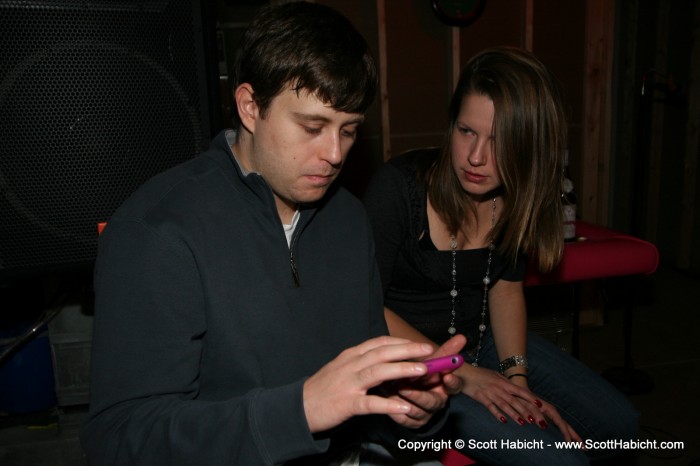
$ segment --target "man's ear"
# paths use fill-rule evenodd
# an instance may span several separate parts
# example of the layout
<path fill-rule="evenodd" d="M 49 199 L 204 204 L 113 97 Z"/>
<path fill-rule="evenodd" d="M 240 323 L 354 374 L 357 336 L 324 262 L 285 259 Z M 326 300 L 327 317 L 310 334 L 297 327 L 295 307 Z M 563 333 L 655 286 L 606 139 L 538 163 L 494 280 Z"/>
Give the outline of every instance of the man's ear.
<path fill-rule="evenodd" d="M 253 133 L 255 132 L 255 124 L 259 116 L 259 109 L 253 97 L 254 91 L 251 85 L 247 83 L 242 83 L 236 89 L 234 95 L 240 121 L 242 125 L 248 132 Z"/>

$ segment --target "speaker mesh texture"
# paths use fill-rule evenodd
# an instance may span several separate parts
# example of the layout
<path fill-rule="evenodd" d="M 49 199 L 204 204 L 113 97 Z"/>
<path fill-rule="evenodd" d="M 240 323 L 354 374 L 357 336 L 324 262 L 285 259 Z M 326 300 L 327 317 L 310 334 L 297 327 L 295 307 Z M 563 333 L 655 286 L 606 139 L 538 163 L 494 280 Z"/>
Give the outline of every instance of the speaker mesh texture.
<path fill-rule="evenodd" d="M 40 2 L 0 0 L 0 203 L 0 277 L 18 272 L 36 271 L 92 262 L 96 252 L 97 222 L 108 221 L 111 214 L 140 184 L 160 171 L 191 158 L 204 148 L 209 138 L 206 68 L 203 57 L 203 34 L 198 4 L 190 1 L 146 1 Z"/>

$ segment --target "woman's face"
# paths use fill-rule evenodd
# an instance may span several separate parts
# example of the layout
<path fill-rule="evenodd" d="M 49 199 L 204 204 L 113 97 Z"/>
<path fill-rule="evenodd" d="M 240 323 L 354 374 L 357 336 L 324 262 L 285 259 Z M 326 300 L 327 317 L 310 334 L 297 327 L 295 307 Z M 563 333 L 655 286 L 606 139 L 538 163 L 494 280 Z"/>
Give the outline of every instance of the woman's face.
<path fill-rule="evenodd" d="M 494 107 L 492 100 L 487 96 L 473 93 L 464 96 L 461 103 L 460 110 L 451 135 L 452 159 L 453 168 L 464 191 L 477 198 L 489 193 L 501 185 L 501 180 L 495 160 L 493 127 Z"/>

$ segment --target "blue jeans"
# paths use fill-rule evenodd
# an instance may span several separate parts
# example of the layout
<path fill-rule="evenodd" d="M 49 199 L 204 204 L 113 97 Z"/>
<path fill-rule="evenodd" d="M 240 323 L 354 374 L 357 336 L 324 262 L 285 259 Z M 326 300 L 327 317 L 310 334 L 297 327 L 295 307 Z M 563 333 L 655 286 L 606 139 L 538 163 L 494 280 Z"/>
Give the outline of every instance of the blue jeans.
<path fill-rule="evenodd" d="M 535 333 L 529 331 L 528 335 L 529 387 L 533 393 L 555 406 L 560 414 L 584 440 L 601 441 L 616 439 L 628 440 L 637 438 L 639 423 L 639 414 L 625 396 L 600 376 L 570 355 Z M 506 423 L 500 422 L 480 403 L 463 394 L 451 397 L 450 414 L 447 424 L 440 434 L 446 440 L 463 440 L 468 446 L 461 451 L 475 460 L 498 465 L 575 465 L 588 464 L 592 458 L 607 456 L 615 452 L 596 450 L 589 451 L 557 449 L 554 442 L 564 440 L 559 430 L 552 422 L 545 430 L 530 422 L 523 426 L 509 418 Z M 496 370 L 499 362 L 491 332 L 487 331 L 484 336 L 479 366 Z M 536 441 L 529 445 L 543 445 L 543 448 L 506 449 L 502 447 L 501 440 Z M 484 443 L 472 443 L 479 448 L 468 449 L 470 440 Z M 468 354 L 464 354 L 466 363 L 471 363 L 472 359 Z"/>

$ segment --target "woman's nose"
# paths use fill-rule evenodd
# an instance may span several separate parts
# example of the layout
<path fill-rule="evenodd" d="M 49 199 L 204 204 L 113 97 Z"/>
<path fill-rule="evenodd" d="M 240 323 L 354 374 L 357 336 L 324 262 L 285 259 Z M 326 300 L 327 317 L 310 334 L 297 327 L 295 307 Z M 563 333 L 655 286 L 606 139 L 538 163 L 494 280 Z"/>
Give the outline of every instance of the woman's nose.
<path fill-rule="evenodd" d="M 480 166 L 485 164 L 488 158 L 483 144 L 475 143 L 470 152 L 468 159 L 469 163 L 473 166 Z"/>

